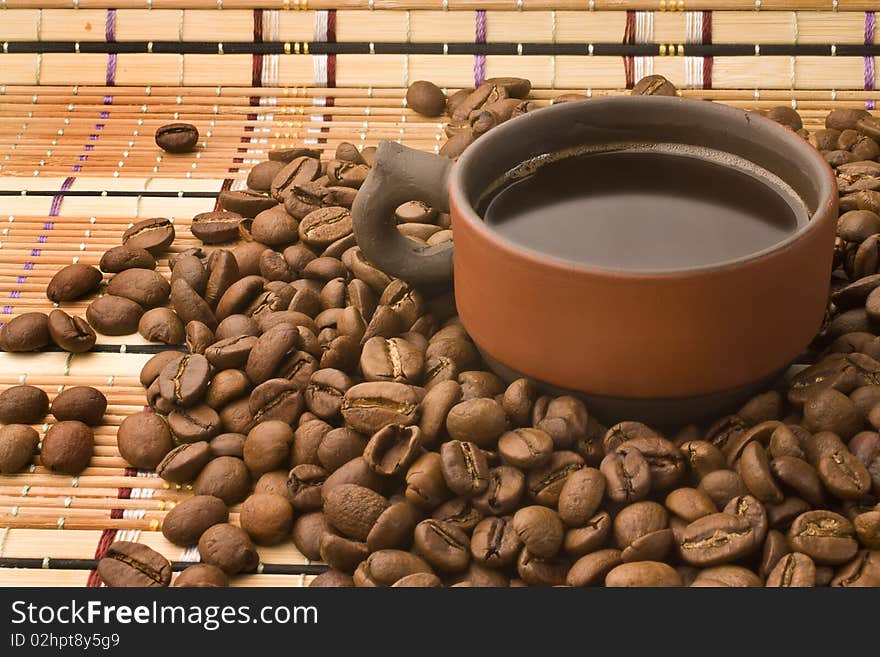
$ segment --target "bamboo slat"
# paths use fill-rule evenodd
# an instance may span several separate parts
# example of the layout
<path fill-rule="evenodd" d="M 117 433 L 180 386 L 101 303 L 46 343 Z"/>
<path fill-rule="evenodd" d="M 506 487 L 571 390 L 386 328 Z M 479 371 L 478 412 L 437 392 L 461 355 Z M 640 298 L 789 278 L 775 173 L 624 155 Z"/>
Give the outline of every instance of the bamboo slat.
<path fill-rule="evenodd" d="M 713 11 L 711 27 L 713 42 L 730 44 L 779 43 L 821 44 L 865 44 L 865 18 L 860 12 L 828 11 L 754 11 L 753 3 L 746 11 Z M 254 15 L 252 10 L 224 9 L 159 9 L 127 8 L 117 2 L 113 22 L 113 40 L 119 43 L 132 41 L 223 42 L 251 42 L 254 38 Z M 485 9 L 486 42 L 583 43 L 619 42 L 625 28 L 626 11 L 574 11 L 562 9 L 550 11 L 546 8 L 525 12 L 514 12 L 492 7 L 492 3 L 481 3 L 479 9 Z M 473 11 L 442 11 L 436 4 L 434 9 L 407 11 L 381 10 L 370 11 L 338 9 L 335 19 L 336 42 L 473 42 L 475 16 Z M 4 15 L 4 41 L 77 41 L 83 43 L 107 40 L 107 13 L 100 9 L 47 9 L 40 11 L 33 9 L 9 9 Z M 315 10 L 280 12 L 272 39 L 282 42 L 311 41 L 315 36 Z M 683 11 L 652 11 L 653 37 L 658 43 L 684 43 L 688 38 L 689 16 Z M 704 2 L 688 9 L 711 9 Z"/>

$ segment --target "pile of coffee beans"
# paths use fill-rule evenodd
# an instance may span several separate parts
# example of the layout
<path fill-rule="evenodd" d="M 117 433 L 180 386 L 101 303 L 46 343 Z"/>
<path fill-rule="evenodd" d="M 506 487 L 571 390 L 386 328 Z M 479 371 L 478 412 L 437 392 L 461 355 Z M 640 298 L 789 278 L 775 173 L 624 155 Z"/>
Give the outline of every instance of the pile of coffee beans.
<path fill-rule="evenodd" d="M 604 427 L 575 396 L 547 396 L 524 378 L 507 385 L 488 369 L 456 316 L 451 291 L 421 290 L 384 274 L 365 259 L 353 238 L 350 207 L 373 162 L 374 149 L 341 144 L 328 162 L 306 147 L 277 150 L 250 171 L 247 190 L 220 193 L 222 210 L 195 216 L 191 231 L 207 246 L 174 255 L 170 282 L 155 273 L 155 257 L 175 239 L 172 224 L 160 218 L 137 224 L 101 259 L 101 270 L 117 275 L 90 308 L 89 321 L 100 330 L 139 331 L 148 339 L 188 348 L 157 353 L 140 372 L 150 410 L 125 418 L 116 436 L 121 455 L 134 467 L 154 470 L 171 485 L 191 485 L 194 494 L 167 513 L 161 531 L 175 545 L 197 545 L 202 560 L 176 576 L 173 586 L 225 586 L 235 574 L 257 569 L 260 546 L 292 541 L 305 557 L 330 565 L 313 586 L 880 586 L 880 392 L 880 262 L 876 243 L 880 238 L 880 166 L 870 153 L 877 121 L 860 112 L 831 113 L 827 130 L 809 136 L 793 109 L 777 108 L 763 113 L 814 142 L 837 167 L 844 203 L 839 232 L 838 262 L 827 326 L 816 340 L 817 364 L 800 372 L 785 389 L 766 391 L 707 427 L 688 426 L 671 435 L 632 420 Z M 414 82 L 407 95 L 408 107 L 429 115 L 450 114 L 450 139 L 442 152 L 455 157 L 480 134 L 517 113 L 536 110 L 527 80 L 496 78 L 448 97 L 432 83 Z M 143 545 L 117 541 L 100 564 L 99 573 L 109 586 L 169 586 L 170 563 Z M 452 238 L 447 215 L 414 200 L 396 209 L 401 233 L 427 245 Z M 31 460 L 36 436 L 19 426 L 0 432 L 1 468 L 18 469 Z M 97 284 L 90 273 L 68 274 L 52 287 L 52 295 L 89 295 Z M 57 432 L 72 449 L 88 442 L 62 409 Z M 658 75 L 639 81 L 633 93 L 675 95 L 675 87 Z M 61 408 L 88 407 L 90 395 L 80 393 Z M 25 330 L 26 343 L 43 346 Z"/>

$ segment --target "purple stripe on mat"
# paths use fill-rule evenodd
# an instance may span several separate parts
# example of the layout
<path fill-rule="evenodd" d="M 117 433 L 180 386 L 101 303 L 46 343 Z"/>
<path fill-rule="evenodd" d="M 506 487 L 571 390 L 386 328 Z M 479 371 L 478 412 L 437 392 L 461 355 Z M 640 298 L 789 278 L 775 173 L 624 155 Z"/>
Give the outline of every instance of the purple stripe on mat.
<path fill-rule="evenodd" d="M 106 13 L 105 22 L 105 36 L 107 42 L 115 42 L 116 14 L 116 9 L 108 9 Z M 115 86 L 116 62 L 116 54 L 111 52 L 108 56 L 106 75 L 106 86 Z M 108 104 L 105 97 L 105 104 Z"/>
<path fill-rule="evenodd" d="M 9 292 L 9 298 L 14 299 L 18 299 L 20 296 L 20 291 L 18 290 L 14 290 Z"/>
<path fill-rule="evenodd" d="M 24 270 L 28 271 L 33 270 L 34 264 L 34 263 L 29 261 L 24 263 L 23 268 Z"/>
<path fill-rule="evenodd" d="M 54 227 L 54 222 L 45 222 L 43 228 L 43 230 L 52 230 Z"/>
<path fill-rule="evenodd" d="M 82 171 L 82 166 L 80 165 L 76 165 L 72 166 L 72 172 L 77 173 L 78 173 Z"/>
<path fill-rule="evenodd" d="M 70 189 L 76 178 L 74 177 L 67 177 L 62 183 L 58 194 L 53 197 L 48 217 L 57 217 L 59 214 L 62 202 L 64 197 L 64 193 Z M 31 255 L 40 256 L 39 250 L 34 250 Z M 38 241 L 42 240 L 43 243 L 45 240 L 41 237 Z"/>
<path fill-rule="evenodd" d="M 864 87 L 866 91 L 871 91 L 875 90 L 875 69 L 873 56 L 864 56 L 864 79 L 865 85 Z M 875 18 L 875 11 L 869 11 L 865 13 L 865 37 L 864 41 L 865 45 L 874 45 Z M 866 100 L 866 108 L 870 110 L 875 109 L 875 99 Z"/>
<path fill-rule="evenodd" d="M 475 44 L 486 44 L 487 19 L 485 10 L 476 10 L 475 15 Z M 474 54 L 474 82 L 475 86 L 480 86 L 483 82 L 485 78 L 485 63 L 486 59 L 484 54 Z"/>
<path fill-rule="evenodd" d="M 3 306 L 2 307 L 2 314 L 11 314 L 13 311 L 14 306 L 9 305 L 5 305 Z"/>
<path fill-rule="evenodd" d="M 117 57 L 116 53 L 109 53 L 108 56 L 106 74 L 106 86 L 115 86 L 115 82 L 116 68 Z"/>
<path fill-rule="evenodd" d="M 99 113 L 99 118 L 103 119 L 107 119 L 110 117 L 110 113 L 106 111 L 103 111 Z"/>
<path fill-rule="evenodd" d="M 84 150 L 88 152 L 94 150 L 94 145 L 90 144 L 87 144 L 84 146 Z"/>
<path fill-rule="evenodd" d="M 32 249 L 31 252 L 31 257 L 39 257 L 41 254 L 41 249 Z"/>
<path fill-rule="evenodd" d="M 27 276 L 18 276 L 16 280 L 17 285 L 18 284 L 22 284 L 26 282 L 27 280 Z"/>
<path fill-rule="evenodd" d="M 111 95 L 105 95 L 103 99 L 103 104 L 106 105 L 112 105 L 113 101 L 113 96 Z"/>

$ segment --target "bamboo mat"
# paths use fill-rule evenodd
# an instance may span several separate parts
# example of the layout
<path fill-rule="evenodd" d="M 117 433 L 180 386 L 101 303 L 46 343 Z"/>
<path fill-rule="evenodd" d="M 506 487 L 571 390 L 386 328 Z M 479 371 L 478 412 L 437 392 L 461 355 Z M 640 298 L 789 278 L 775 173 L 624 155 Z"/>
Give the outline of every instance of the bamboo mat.
<path fill-rule="evenodd" d="M 714 100 L 745 108 L 796 107 L 810 130 L 820 128 L 830 108 L 874 108 L 880 37 L 875 18 L 876 0 L 398 0 L 0 0 L 0 323 L 24 312 L 51 310 L 44 287 L 58 267 L 74 262 L 93 264 L 139 218 L 167 216 L 178 228 L 173 252 L 200 245 L 187 230 L 192 215 L 214 209 L 219 190 L 243 188 L 247 170 L 272 149 L 304 144 L 331 153 L 342 140 L 364 147 L 386 138 L 435 152 L 445 140 L 442 120 L 420 117 L 405 107 L 405 88 L 411 80 L 430 79 L 454 91 L 495 75 L 529 76 L 540 105 L 565 92 L 595 97 L 622 93 L 644 74 L 662 73 L 682 88 L 682 96 Z M 190 492 L 127 466 L 116 449 L 115 431 L 124 416 L 143 408 L 146 399 L 137 378 L 144 361 L 161 348 L 136 336 L 100 337 L 93 353 L 0 354 L 0 390 L 25 382 L 42 387 L 52 398 L 67 386 L 93 385 L 109 398 L 104 424 L 96 429 L 96 451 L 89 468 L 77 477 L 48 474 L 36 458 L 29 472 L 0 478 L 0 586 L 99 586 L 93 566 L 113 540 L 138 540 L 161 552 L 179 569 L 199 558 L 196 549 L 171 546 L 158 531 L 165 513 Z M 289 544 L 262 549 L 259 573 L 233 578 L 237 586 L 305 586 L 319 569 Z M 154 129 L 170 121 L 194 122 L 202 135 L 197 153 L 165 155 L 153 144 Z M 64 304 L 67 311 L 83 315 L 87 303 Z M 158 267 L 168 276 L 167 258 Z M 34 427 L 43 435 L 49 424 Z"/>

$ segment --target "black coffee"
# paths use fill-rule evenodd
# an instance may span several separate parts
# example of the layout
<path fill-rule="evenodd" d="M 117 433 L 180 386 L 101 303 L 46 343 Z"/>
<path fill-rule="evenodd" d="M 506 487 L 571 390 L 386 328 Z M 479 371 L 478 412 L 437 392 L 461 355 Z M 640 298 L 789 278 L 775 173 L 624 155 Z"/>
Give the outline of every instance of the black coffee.
<path fill-rule="evenodd" d="M 482 200 L 480 209 L 484 220 L 511 242 L 569 261 L 609 268 L 631 270 L 668 270 L 721 263 L 765 249 L 783 240 L 809 219 L 806 208 L 791 188 L 768 172 L 736 158 L 737 167 L 721 164 L 715 151 L 662 145 L 621 150 L 587 153 L 530 163 L 512 172 Z"/>

